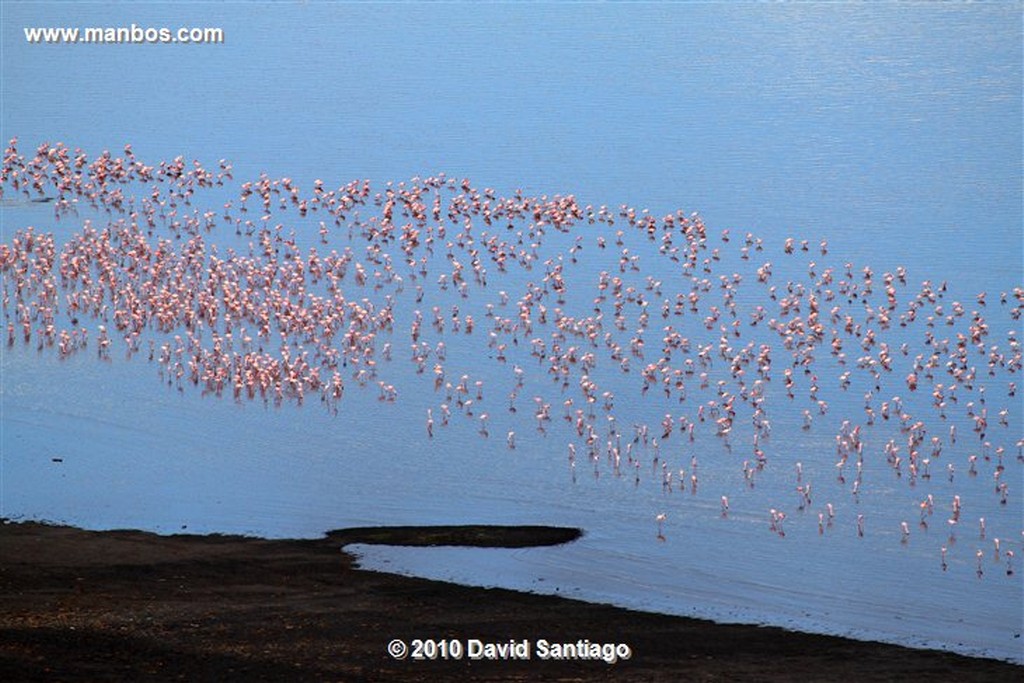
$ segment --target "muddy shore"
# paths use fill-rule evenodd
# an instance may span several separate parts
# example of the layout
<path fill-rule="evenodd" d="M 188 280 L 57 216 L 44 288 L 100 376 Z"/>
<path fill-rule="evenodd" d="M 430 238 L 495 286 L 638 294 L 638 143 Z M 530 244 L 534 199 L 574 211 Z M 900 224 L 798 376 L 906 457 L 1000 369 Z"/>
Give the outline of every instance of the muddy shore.
<path fill-rule="evenodd" d="M 483 589 L 356 569 L 340 546 L 354 541 L 400 544 L 529 545 L 569 541 L 577 531 L 531 527 L 494 529 L 489 527 L 360 529 L 335 532 L 317 540 L 269 540 L 234 536 L 158 535 L 136 531 L 93 532 L 35 523 L 0 523 L 0 681 L 101 681 L 172 680 L 270 681 L 428 680 L 861 681 L 1020 681 L 1024 667 L 996 661 L 756 626 L 726 625 L 497 589 Z M 392 658 L 387 645 L 396 638 L 410 644 L 417 638 L 456 639 L 465 647 L 471 638 L 486 643 L 530 642 L 530 659 L 490 660 Z M 540 638 L 555 642 L 627 643 L 630 659 L 541 660 L 536 643 Z"/>

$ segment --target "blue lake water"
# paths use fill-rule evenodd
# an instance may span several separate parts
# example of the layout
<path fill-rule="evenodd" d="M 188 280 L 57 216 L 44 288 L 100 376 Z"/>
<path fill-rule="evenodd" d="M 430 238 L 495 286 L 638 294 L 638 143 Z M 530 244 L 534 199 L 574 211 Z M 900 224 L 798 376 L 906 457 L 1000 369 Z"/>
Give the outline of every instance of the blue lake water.
<path fill-rule="evenodd" d="M 0 515 L 83 526 L 304 537 L 349 525 L 458 523 L 563 524 L 585 528 L 584 538 L 566 547 L 509 551 L 359 547 L 364 565 L 472 583 L 553 592 L 643 609 L 836 633 L 1023 662 L 1021 397 L 1007 394 L 1020 369 L 988 368 L 988 356 L 968 347 L 979 377 L 940 416 L 930 397 L 933 383 L 951 384 L 942 365 L 912 393 L 903 381 L 918 354 L 928 360 L 925 332 L 955 341 L 977 309 L 990 327 L 985 344 L 1012 360 L 1021 324 L 1010 316 L 1022 278 L 1021 156 L 1021 28 L 1019 4 L 957 5 L 512 5 L 292 4 L 85 5 L 3 4 L 0 133 L 29 158 L 42 141 L 119 155 L 127 142 L 147 164 L 182 156 L 214 170 L 222 157 L 233 163 L 234 180 L 196 193 L 192 206 L 217 212 L 260 174 L 293 178 L 305 197 L 318 177 L 331 189 L 368 177 L 373 191 L 443 171 L 505 196 L 573 194 L 581 205 L 610 206 L 616 224 L 577 222 L 567 234 L 546 230 L 531 271 L 512 264 L 504 275 L 487 259 L 488 285 L 471 284 L 466 298 L 436 282 L 450 267 L 440 243 L 419 281 L 392 247 L 404 290 L 345 282 L 347 298 L 396 301 L 394 331 L 377 340 L 379 378 L 399 390 L 395 402 L 381 401 L 375 380 L 361 389 L 350 375 L 336 414 L 311 395 L 302 404 L 220 397 L 164 381 L 144 342 L 174 337 L 147 329 L 141 352 L 128 359 L 118 338 L 107 361 L 90 348 L 61 360 L 54 348 L 5 344 L 0 362 Z M 879 388 L 856 360 L 867 352 L 847 334 L 843 367 L 824 344 L 813 355 L 825 415 L 808 395 L 810 377 L 796 368 L 794 398 L 787 398 L 781 372 L 793 359 L 775 332 L 748 323 L 757 305 L 781 317 L 766 288 L 794 283 L 809 291 L 827 267 L 844 280 L 846 264 L 874 271 L 873 307 L 885 303 L 882 274 L 905 266 L 907 285 L 896 284 L 901 313 L 927 280 L 949 288 L 909 324 L 876 331 L 895 357 Z M 626 304 L 624 331 L 614 328 L 612 302 L 604 302 L 605 329 L 631 359 L 628 374 L 601 343 L 590 378 L 615 395 L 613 409 L 593 405 L 601 455 L 593 463 L 561 404 L 587 410 L 575 372 L 565 390 L 530 353 L 530 337 L 554 342 L 552 320 L 507 346 L 504 364 L 487 341 L 494 313 L 514 318 L 517 300 L 545 277 L 544 260 L 562 258 L 566 301 L 544 303 L 576 317 L 592 316 L 602 270 L 650 300 L 643 358 L 629 355 L 640 307 Z M 766 403 L 773 431 L 759 442 L 768 459 L 750 487 L 743 464 L 755 460 L 750 408 L 742 400 L 727 443 L 696 408 L 739 390 L 718 350 L 720 331 L 702 324 L 714 305 L 730 325 L 718 278 L 740 273 L 735 300 L 740 329 L 732 353 L 769 344 L 774 365 Z M 44 46 L 25 43 L 23 27 L 133 24 L 222 26 L 228 42 L 210 46 Z M 654 215 L 698 211 L 707 227 L 708 271 L 687 273 L 617 214 L 623 202 Z M 898 394 L 914 419 L 944 445 L 926 477 L 897 476 L 882 449 L 891 438 L 909 456 L 897 418 L 865 424 L 864 395 L 871 390 L 873 410 Z M 686 377 L 687 399 L 642 390 L 641 368 L 659 358 L 666 324 L 698 344 L 712 346 L 713 365 Z M 446 379 L 483 382 L 483 398 L 440 425 L 445 391 L 410 361 L 410 326 L 417 308 L 425 315 L 422 341 L 447 345 Z M 5 184 L 0 216 L 3 244 L 28 225 L 66 244 L 88 218 L 100 229 L 111 217 L 86 207 L 56 220 L 52 204 L 26 204 Z M 318 243 L 318 217 L 275 207 L 273 216 L 304 250 L 351 249 L 373 275 L 364 240 L 341 227 Z M 858 495 L 852 459 L 838 481 L 835 437 L 845 419 L 861 427 L 865 461 Z M 676 429 L 659 447 L 632 440 L 638 423 L 659 439 L 665 413 L 697 423 L 692 443 Z M 697 313 L 661 315 L 661 301 L 690 293 L 694 278 L 710 281 Z M 431 328 L 433 305 L 449 316 L 454 305 L 478 322 L 473 334 Z M 219 218 L 205 243 L 246 253 L 250 239 Z M 834 305 L 868 328 L 862 304 L 839 297 L 822 308 L 823 323 Z M 967 402 L 982 410 L 990 417 L 985 440 L 973 433 Z M 614 414 L 623 464 L 617 473 L 607 454 Z M 536 429 L 534 397 L 551 405 L 551 421 Z M 621 249 L 639 258 L 637 270 L 618 271 Z M 771 530 L 770 509 L 785 512 L 784 536 Z M 919 505 L 931 494 L 936 508 L 921 527 Z M 963 501 L 959 524 L 948 525 L 954 495 Z M 804 511 L 796 487 L 809 483 L 814 495 Z M 517 363 L 525 382 L 509 410 Z M 968 314 L 947 327 L 953 300 Z M 761 285 L 755 271 L 770 260 L 773 275 Z M 570 442 L 578 449 L 574 481 L 567 461 Z M 764 243 L 742 256 L 747 232 Z M 436 421 L 431 439 L 423 423 L 429 407 Z M 371 204 L 359 210 L 362 220 L 381 213 Z M 392 361 L 378 355 L 386 341 L 394 346 Z M 480 412 L 490 414 L 487 436 L 480 433 Z M 836 515 L 819 531 L 828 502 Z M 84 318 L 94 340 L 100 320 Z"/>

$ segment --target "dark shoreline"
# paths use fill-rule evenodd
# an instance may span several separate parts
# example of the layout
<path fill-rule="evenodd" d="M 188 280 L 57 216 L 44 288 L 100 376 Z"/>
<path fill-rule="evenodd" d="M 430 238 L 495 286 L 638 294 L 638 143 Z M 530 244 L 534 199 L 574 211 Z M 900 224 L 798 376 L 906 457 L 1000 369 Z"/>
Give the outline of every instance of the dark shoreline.
<path fill-rule="evenodd" d="M 513 547 L 562 541 L 579 530 L 499 527 L 405 527 L 338 530 L 313 540 L 271 540 L 234 536 L 159 535 L 136 531 L 94 532 L 29 522 L 0 524 L 0 681 L 254 680 L 623 680 L 876 681 L 891 680 L 1020 681 L 1024 667 L 994 660 L 754 626 L 720 624 L 499 589 L 482 589 L 357 569 L 339 546 L 349 543 L 503 545 Z M 545 638 L 554 642 L 626 643 L 633 657 L 610 664 L 597 660 L 558 661 L 524 660 L 394 660 L 385 649 L 395 639 L 476 639 L 496 643 Z"/>
<path fill-rule="evenodd" d="M 583 530 L 575 528 L 529 525 L 511 526 L 489 525 L 436 526 L 401 526 L 355 527 L 329 531 L 325 535 L 325 539 L 342 547 L 353 543 L 427 547 L 432 546 L 447 546 L 509 548 L 533 547 L 557 545 L 574 541 L 583 536 Z"/>

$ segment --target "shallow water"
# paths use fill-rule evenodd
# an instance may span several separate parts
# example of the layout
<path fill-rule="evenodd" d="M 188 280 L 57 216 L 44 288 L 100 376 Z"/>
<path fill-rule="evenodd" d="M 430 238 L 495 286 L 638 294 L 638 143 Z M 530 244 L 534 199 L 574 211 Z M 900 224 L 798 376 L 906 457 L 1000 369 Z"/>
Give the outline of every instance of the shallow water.
<path fill-rule="evenodd" d="M 945 446 L 927 479 L 895 475 L 881 450 L 890 437 L 907 451 L 894 419 L 863 426 L 865 461 L 860 494 L 852 495 L 853 465 L 837 481 L 834 438 L 843 420 L 864 423 L 863 396 L 873 383 L 854 364 L 862 350 L 850 339 L 844 369 L 821 347 L 813 366 L 829 411 L 819 416 L 799 369 L 795 399 L 787 399 L 779 378 L 790 357 L 773 332 L 746 324 L 755 305 L 774 306 L 753 271 L 769 259 L 780 291 L 788 280 L 813 286 L 806 267 L 884 271 L 906 266 L 909 285 L 898 287 L 902 311 L 923 280 L 950 282 L 942 304 L 977 309 L 975 294 L 988 290 L 989 343 L 1007 352 L 1007 332 L 1021 329 L 997 295 L 1021 284 L 1020 120 L 1020 28 L 1011 5 L 902 11 L 897 7 L 730 8 L 715 6 L 598 7 L 584 19 L 565 7 L 457 9 L 350 5 L 283 10 L 269 5 L 247 20 L 201 5 L 202 20 L 227 26 L 231 43 L 182 52 L 168 65 L 159 49 L 54 48 L 46 56 L 16 40 L 20 26 L 49 23 L 42 4 L 4 9 L 4 51 L 24 69 L 4 72 L 3 137 L 20 136 L 24 150 L 59 139 L 93 153 L 129 142 L 150 162 L 184 153 L 212 168 L 222 156 L 235 163 L 235 182 L 197 196 L 196 207 L 217 209 L 258 173 L 293 177 L 305 192 L 317 176 L 330 188 L 366 176 L 380 192 L 385 182 L 446 169 L 503 193 L 573 193 L 584 203 L 649 207 L 653 215 L 701 210 L 717 260 L 699 313 L 660 318 L 660 297 L 644 290 L 647 275 L 662 281 L 664 299 L 691 288 L 679 267 L 617 217 L 616 226 L 577 224 L 568 235 L 546 232 L 534 270 L 488 268 L 488 287 L 471 287 L 469 300 L 435 286 L 444 250 L 431 261 L 424 306 L 414 305 L 411 276 L 403 293 L 347 285 L 361 298 L 397 297 L 393 362 L 380 362 L 380 376 L 401 392 L 393 404 L 351 381 L 335 415 L 311 395 L 303 404 L 232 400 L 165 383 L 144 350 L 129 360 L 116 342 L 110 360 L 98 360 L 93 349 L 60 360 L 52 347 L 5 346 L 0 363 L 0 515 L 81 525 L 308 538 L 342 526 L 387 524 L 532 523 L 580 526 L 587 536 L 566 547 L 509 551 L 359 547 L 364 564 L 471 583 L 527 588 L 659 611 L 780 625 L 1022 661 L 1022 544 L 1021 407 L 1006 391 L 1020 373 L 989 378 L 976 351 L 979 381 L 939 418 L 926 383 L 910 394 L 902 380 L 923 345 L 924 320 L 878 333 L 895 350 L 905 341 L 911 350 L 884 379 L 873 405 L 896 394 Z M 618 476 L 605 454 L 592 463 L 572 426 L 561 419 L 564 397 L 582 403 L 578 388 L 553 383 L 522 340 L 501 364 L 487 345 L 486 303 L 508 316 L 527 284 L 544 278 L 543 260 L 562 256 L 568 313 L 590 316 L 599 272 L 606 269 L 652 300 L 644 355 L 624 374 L 603 350 L 592 377 L 613 401 L 624 461 Z M 695 420 L 697 405 L 717 398 L 715 381 L 733 381 L 717 355 L 706 391 L 689 377 L 686 402 L 642 389 L 638 369 L 659 356 L 661 327 L 672 323 L 696 345 L 719 343 L 700 321 L 719 300 L 718 275 L 743 274 L 735 299 L 743 330 L 733 346 L 772 344 L 774 367 L 768 405 L 773 431 L 761 444 L 769 460 L 750 488 L 742 464 L 753 459 L 749 408 L 743 403 L 727 448 L 709 422 L 699 423 L 692 444 L 675 429 L 656 458 L 652 444 L 632 446 L 640 471 L 625 463 L 634 424 L 645 423 L 656 438 L 665 412 Z M 447 378 L 485 382 L 472 419 L 455 409 L 448 427 L 440 427 L 441 392 L 408 361 L 408 327 L 417 306 L 425 315 L 424 339 L 448 344 Z M 9 205 L 0 204 L 4 243 L 27 224 L 66 240 L 92 212 L 55 221 L 52 206 Z M 72 93 L 40 74 L 62 67 L 69 81 L 116 73 L 140 111 L 113 107 L 88 87 Z M 430 329 L 429 306 L 473 312 L 478 327 L 472 335 Z M 988 460 L 964 410 L 985 385 L 990 418 Z M 301 219 L 291 210 L 277 213 L 305 248 L 316 244 L 316 218 Z M 607 328 L 626 350 L 638 324 L 636 307 L 628 305 L 626 332 L 614 331 L 606 303 Z M 145 75 L 158 67 L 191 84 L 158 91 Z M 618 228 L 642 270 L 618 273 Z M 248 242 L 222 224 L 205 238 L 222 249 Z M 992 479 L 1001 445 L 1010 496 L 1002 505 Z M 533 421 L 534 395 L 551 404 L 552 419 L 541 434 Z M 139 8 L 138 22 L 181 22 L 160 6 Z M 525 368 L 514 415 L 508 409 L 515 363 Z M 764 251 L 740 258 L 746 231 L 764 240 Z M 98 4 L 81 21 L 116 21 L 117 11 Z M 344 33 L 343 50 L 310 57 L 308 44 L 332 44 Z M 936 502 L 926 530 L 919 525 L 919 503 L 930 493 Z M 947 523 L 954 494 L 964 510 L 952 541 Z M 340 229 L 331 233 L 331 247 L 366 246 Z M 810 240 L 810 252 L 782 253 L 788 236 Z M 796 485 L 813 483 L 813 502 L 800 512 Z M 78 113 L 72 117 L 42 104 L 58 94 Z M 769 529 L 771 508 L 785 511 L 784 537 Z M 325 84 L 322 74 L 332 68 L 351 75 L 344 85 Z M 830 501 L 836 518 L 819 534 L 818 515 Z M 575 482 L 566 461 L 570 441 L 578 447 Z M 428 406 L 437 421 L 432 440 L 423 427 Z M 479 433 L 479 410 L 490 412 L 489 436 Z M 274 103 L 250 104 L 268 88 L 276 88 Z M 1006 549 L 1018 555 L 1013 576 L 1006 576 Z M 572 264 L 568 250 L 579 235 L 583 249 Z M 937 324 L 937 339 L 965 330 Z M 812 429 L 801 429 L 804 409 L 814 412 Z M 851 387 L 841 390 L 837 377 L 851 369 Z M 968 475 L 968 455 L 978 455 L 977 476 Z M 536 323 L 535 335 L 548 339 L 553 327 Z M 947 443 L 950 422 L 960 430 L 957 444 Z M 676 478 L 664 487 L 662 462 Z M 695 456 L 699 486 L 689 486 Z M 863 319 L 859 306 L 836 302 Z"/>

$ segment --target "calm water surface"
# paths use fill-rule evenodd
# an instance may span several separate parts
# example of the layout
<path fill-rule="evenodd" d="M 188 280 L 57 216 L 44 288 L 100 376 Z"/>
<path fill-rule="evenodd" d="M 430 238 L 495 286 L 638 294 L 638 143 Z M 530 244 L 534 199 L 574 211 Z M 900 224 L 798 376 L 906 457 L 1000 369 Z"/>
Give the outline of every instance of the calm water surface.
<path fill-rule="evenodd" d="M 149 163 L 182 155 L 213 168 L 221 157 L 234 162 L 235 182 L 197 197 L 196 206 L 217 210 L 260 172 L 292 178 L 307 193 L 316 177 L 332 189 L 359 177 L 383 184 L 444 171 L 506 195 L 573 193 L 582 204 L 647 207 L 654 216 L 700 210 L 719 259 L 708 278 L 740 273 L 736 311 L 745 324 L 756 305 L 773 306 L 754 271 L 771 260 L 772 284 L 811 283 L 808 261 L 841 277 L 847 264 L 881 273 L 907 268 L 900 310 L 925 281 L 950 283 L 943 302 L 977 310 L 976 294 L 988 291 L 989 344 L 1008 354 L 1008 335 L 1021 329 L 997 295 L 1021 285 L 1021 28 L 1018 3 L 943 7 L 698 5 L 562 6 L 261 5 L 242 13 L 237 5 L 75 6 L 3 5 L 2 138 L 19 137 L 22 152 L 59 140 L 93 154 L 129 143 Z M 881 451 L 889 438 L 906 447 L 894 419 L 864 426 L 865 462 L 859 496 L 836 477 L 835 436 L 843 420 L 864 423 L 863 398 L 874 382 L 854 365 L 861 348 L 849 341 L 845 369 L 819 348 L 814 367 L 829 412 L 819 416 L 798 370 L 796 399 L 787 399 L 778 377 L 791 355 L 768 329 L 744 325 L 735 346 L 772 344 L 775 367 L 769 402 L 768 464 L 750 488 L 742 463 L 753 458 L 749 410 L 742 412 L 728 444 L 699 422 L 692 444 L 676 433 L 662 443 L 657 464 L 651 444 L 633 446 L 641 470 L 588 460 L 574 429 L 561 419 L 564 398 L 582 399 L 575 384 L 563 392 L 521 344 L 501 364 L 487 344 L 486 304 L 501 310 L 500 289 L 515 300 L 544 277 L 543 260 L 562 256 L 568 285 L 565 311 L 590 316 L 599 272 L 608 271 L 642 292 L 648 276 L 662 282 L 662 296 L 652 295 L 645 353 L 626 374 L 604 354 L 592 377 L 615 396 L 614 412 L 624 448 L 641 422 L 657 437 L 664 413 L 690 416 L 731 376 L 718 356 L 705 391 L 691 378 L 685 403 L 642 388 L 638 369 L 659 356 L 661 327 L 672 323 L 696 345 L 719 342 L 701 323 L 708 305 L 723 306 L 714 287 L 698 315 L 660 318 L 660 300 L 690 291 L 691 280 L 641 235 L 627 231 L 624 246 L 640 258 L 640 272 L 618 273 L 616 226 L 577 224 L 571 234 L 546 233 L 533 271 L 489 269 L 488 287 L 472 287 L 468 300 L 435 285 L 443 251 L 432 260 L 424 308 L 458 306 L 479 321 L 474 335 L 425 332 L 426 341 L 448 344 L 447 376 L 485 382 L 473 419 L 458 411 L 428 439 L 423 418 L 445 399 L 408 359 L 413 287 L 397 295 L 394 359 L 379 370 L 401 392 L 394 403 L 379 401 L 377 387 L 349 385 L 337 415 L 313 398 L 301 405 L 241 401 L 167 384 L 143 352 L 129 359 L 116 344 L 109 362 L 90 351 L 60 361 L 53 350 L 18 343 L 3 349 L 0 515 L 87 526 L 308 538 L 345 525 L 481 522 L 563 524 L 585 528 L 585 538 L 567 547 L 508 551 L 359 548 L 365 565 L 474 583 L 559 593 L 657 611 L 781 625 L 1022 661 L 1022 590 L 1021 405 L 1006 389 L 1021 373 L 986 376 L 985 356 L 978 356 L 979 381 L 939 418 L 926 388 L 909 395 L 903 379 L 923 345 L 924 321 L 878 333 L 881 341 L 911 349 L 876 393 L 874 406 L 896 394 L 945 446 L 928 479 L 896 476 Z M 24 26 L 130 24 L 223 26 L 229 42 L 218 46 L 31 46 L 21 38 Z M 29 224 L 65 243 L 87 217 L 102 226 L 100 211 L 55 220 L 52 207 L 5 202 L 0 210 L 4 243 Z M 986 451 L 964 410 L 985 385 L 990 422 Z M 316 220 L 278 214 L 303 248 L 316 245 Z M 248 241 L 223 224 L 206 237 L 208 243 L 244 249 Z M 366 244 L 340 230 L 331 234 L 331 247 L 361 253 Z M 540 433 L 533 418 L 535 396 L 552 405 L 552 422 Z M 999 446 L 1004 448 L 1005 506 L 993 488 Z M 954 494 L 965 507 L 953 540 L 946 523 Z M 509 412 L 513 363 L 523 366 L 525 384 Z M 919 526 L 919 503 L 931 493 L 937 505 L 926 530 Z M 630 307 L 627 327 L 613 336 L 626 350 L 639 322 Z M 784 538 L 768 529 L 772 507 L 787 513 Z M 764 251 L 740 258 L 746 232 L 763 239 Z M 782 253 L 786 237 L 810 240 L 810 252 Z M 796 485 L 813 484 L 813 503 L 801 512 Z M 836 519 L 820 534 L 817 515 L 832 502 Z M 580 448 L 574 482 L 567 463 L 567 443 Z M 696 456 L 699 485 L 678 487 L 679 469 L 688 482 Z M 489 437 L 479 433 L 479 410 L 490 412 Z M 1007 549 L 1018 555 L 1013 576 L 1005 573 Z M 568 251 L 577 235 L 584 247 L 573 264 Z M 387 294 L 349 284 L 359 297 Z M 804 409 L 815 412 L 811 430 L 802 429 Z M 951 422 L 960 430 L 956 445 L 945 438 Z M 851 387 L 841 390 L 838 376 L 851 369 Z M 936 325 L 936 338 L 965 330 Z M 977 476 L 968 475 L 969 455 L 978 455 Z M 662 462 L 676 477 L 664 487 Z M 551 324 L 534 331 L 550 342 Z M 666 515 L 659 541 L 656 515 Z"/>

